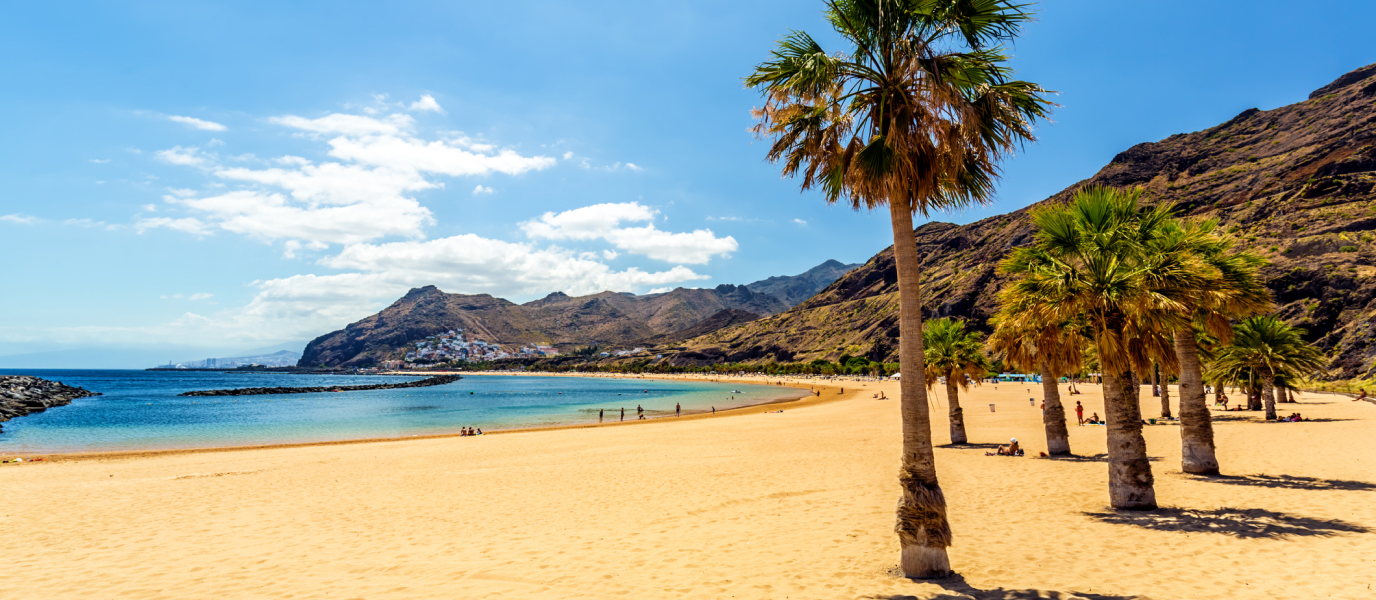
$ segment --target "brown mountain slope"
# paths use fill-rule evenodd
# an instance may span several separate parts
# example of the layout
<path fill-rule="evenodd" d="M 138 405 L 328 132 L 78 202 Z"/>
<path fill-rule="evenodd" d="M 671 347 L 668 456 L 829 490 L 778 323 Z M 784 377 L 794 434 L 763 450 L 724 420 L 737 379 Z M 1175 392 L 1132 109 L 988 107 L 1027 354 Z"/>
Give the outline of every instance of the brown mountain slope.
<path fill-rule="evenodd" d="M 1376 266 L 1376 64 L 1346 74 L 1299 103 L 1268 111 L 1248 110 L 1217 127 L 1130 147 L 1095 175 L 1040 203 L 1064 201 L 1082 185 L 1143 186 L 1155 202 L 1174 202 L 1183 216 L 1218 219 L 1245 244 L 1272 261 L 1264 273 L 1284 319 L 1309 331 L 1309 337 L 1333 356 L 1331 376 L 1350 377 L 1375 373 Z M 808 360 L 848 353 L 878 360 L 896 360 L 897 313 L 895 275 L 890 247 L 794 309 L 750 323 L 724 329 L 687 341 L 690 363 L 702 356 L 757 354 L 774 351 L 756 360 Z M 925 272 L 924 317 L 963 317 L 985 331 L 1004 280 L 993 271 L 1010 249 L 1032 241 L 1026 209 L 961 226 L 931 222 L 916 229 Z"/>
<path fill-rule="evenodd" d="M 414 289 L 381 312 L 316 339 L 308 344 L 298 365 L 305 367 L 370 365 L 392 357 L 407 343 L 453 329 L 462 329 L 471 338 L 499 344 L 551 344 L 563 348 L 592 344 L 621 344 L 689 328 L 722 311 L 734 308 L 755 315 L 776 313 L 789 307 L 781 300 L 768 294 L 755 294 L 744 286 L 722 285 L 712 289 L 678 289 L 665 293 L 642 296 L 610 292 L 574 298 L 559 292 L 522 305 L 487 295 L 446 294 L 433 286 Z M 737 321 L 724 320 L 722 326 Z"/>

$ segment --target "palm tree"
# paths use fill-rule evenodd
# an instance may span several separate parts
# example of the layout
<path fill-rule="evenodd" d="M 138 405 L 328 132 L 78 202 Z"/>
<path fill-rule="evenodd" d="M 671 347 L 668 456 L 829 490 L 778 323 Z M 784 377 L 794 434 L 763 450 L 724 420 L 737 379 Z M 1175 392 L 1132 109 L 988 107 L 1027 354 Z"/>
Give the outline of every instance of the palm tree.
<path fill-rule="evenodd" d="M 1048 455 L 1071 455 L 1064 407 L 1061 403 L 1057 383 L 1059 374 L 1074 374 L 1081 370 L 1085 351 L 1088 344 L 1079 324 L 1070 322 L 1047 325 L 1020 323 L 1016 317 L 1002 310 L 990 321 L 995 326 L 988 343 L 993 352 L 1009 363 L 1022 370 L 1041 373 L 1045 407 L 1043 418 L 1047 441 Z M 1006 306 L 1017 305 L 1017 299 L 1007 297 L 1009 290 L 1005 289 L 1000 295 L 1001 305 Z"/>
<path fill-rule="evenodd" d="M 965 330 L 965 321 L 942 318 L 926 323 L 923 333 L 925 376 L 928 389 L 932 388 L 938 379 L 944 377 L 946 381 L 950 427 L 951 444 L 963 444 L 968 442 L 963 421 L 963 413 L 958 400 L 958 389 L 969 390 L 967 379 L 977 381 L 987 376 L 989 363 L 983 353 L 979 333 Z"/>
<path fill-rule="evenodd" d="M 1204 392 L 1200 353 L 1200 336 L 1204 335 L 1211 341 L 1227 342 L 1233 333 L 1230 320 L 1244 317 L 1271 308 L 1270 294 L 1261 283 L 1258 270 L 1266 264 L 1264 259 L 1247 251 L 1234 249 L 1234 240 L 1217 233 L 1217 221 L 1208 220 L 1186 225 L 1188 233 L 1197 238 L 1195 253 L 1207 267 L 1200 274 L 1210 280 L 1207 286 L 1186 305 L 1192 323 L 1184 323 L 1172 332 L 1174 349 L 1180 368 L 1180 408 L 1182 455 L 1182 472 L 1215 475 L 1220 473 L 1213 438 L 1211 418 Z"/>
<path fill-rule="evenodd" d="M 1277 317 L 1268 315 L 1250 317 L 1234 327 L 1232 343 L 1221 350 L 1210 371 L 1214 379 L 1240 384 L 1247 380 L 1250 390 L 1260 383 L 1265 407 L 1265 419 L 1275 420 L 1275 391 L 1279 380 L 1282 386 L 1302 375 L 1308 374 L 1323 368 L 1327 361 L 1321 351 L 1303 340 L 1304 330 L 1292 327 Z"/>
<path fill-rule="evenodd" d="M 1005 0 L 827 0 L 825 16 L 846 47 L 845 53 L 830 54 L 808 33 L 793 31 L 778 43 L 771 60 L 758 65 L 745 84 L 761 91 L 766 104 L 757 111 L 757 135 L 773 140 L 767 158 L 783 162 L 784 176 L 802 175 L 802 189 L 820 188 L 827 203 L 844 202 L 856 210 L 888 207 L 893 234 L 900 307 L 900 362 L 910 367 L 901 384 L 903 444 L 896 530 L 901 544 L 901 566 L 908 577 L 941 577 L 949 572 L 948 548 L 951 538 L 943 494 L 937 481 L 923 369 L 913 369 L 923 358 L 919 263 L 912 216 L 989 201 L 1002 158 L 1033 138 L 1033 123 L 1046 116 L 1051 105 L 1040 85 L 1014 80 L 1001 44 L 1012 40 L 1030 17 L 1022 5 Z"/>
<path fill-rule="evenodd" d="M 1165 333 L 1181 323 L 1182 303 L 1200 283 L 1192 274 L 1189 241 L 1170 216 L 1171 206 L 1140 207 L 1141 191 L 1092 186 L 1078 191 L 1069 204 L 1042 207 L 1030 213 L 1038 236 L 1034 245 L 1017 249 L 999 268 L 1016 278 L 1007 289 L 1002 312 L 1021 324 L 1056 323 L 1082 319 L 1091 333 L 1102 368 L 1108 438 L 1110 498 L 1113 508 L 1147 510 L 1156 508 L 1153 478 L 1142 432 L 1139 376 L 1155 360 L 1167 363 L 1170 353 Z"/>

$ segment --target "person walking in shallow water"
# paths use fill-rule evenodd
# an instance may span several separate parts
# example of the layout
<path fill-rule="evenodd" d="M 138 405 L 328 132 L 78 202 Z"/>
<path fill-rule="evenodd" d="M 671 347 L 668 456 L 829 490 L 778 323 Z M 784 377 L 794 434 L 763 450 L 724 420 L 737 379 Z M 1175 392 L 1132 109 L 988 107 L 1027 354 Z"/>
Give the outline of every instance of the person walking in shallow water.
<path fill-rule="evenodd" d="M 620 421 L 624 421 L 625 414 L 625 410 L 623 406 L 620 409 Z"/>
<path fill-rule="evenodd" d="M 637 414 L 638 420 L 645 420 L 644 414 L 644 410 L 642 406 L 638 404 L 637 409 Z"/>
<path fill-rule="evenodd" d="M 604 413 L 604 409 L 599 409 L 599 423 L 603 422 Z"/>
<path fill-rule="evenodd" d="M 676 416 L 681 416 L 681 404 L 677 403 L 676 404 Z"/>

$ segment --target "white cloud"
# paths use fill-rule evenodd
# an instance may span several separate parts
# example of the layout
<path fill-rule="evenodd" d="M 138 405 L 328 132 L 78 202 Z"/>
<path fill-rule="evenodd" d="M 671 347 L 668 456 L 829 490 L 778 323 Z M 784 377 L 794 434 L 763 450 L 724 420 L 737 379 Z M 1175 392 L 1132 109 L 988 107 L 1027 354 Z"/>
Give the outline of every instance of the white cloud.
<path fill-rule="evenodd" d="M 336 113 L 315 119 L 308 119 L 303 117 L 291 115 L 270 118 L 268 122 L 316 133 L 332 133 L 355 136 L 376 135 L 396 135 L 413 128 L 414 121 L 410 116 L 402 114 L 394 114 L 381 119 L 362 116 Z"/>
<path fill-rule="evenodd" d="M 739 217 L 719 217 L 710 216 L 706 217 L 706 221 L 740 221 L 743 220 Z"/>
<path fill-rule="evenodd" d="M 178 219 L 165 217 L 159 217 L 138 220 L 134 225 L 136 232 L 140 234 L 152 229 L 165 228 L 197 235 L 206 235 L 211 233 L 210 229 L 204 222 L 192 217 Z"/>
<path fill-rule="evenodd" d="M 332 148 L 330 156 L 372 166 L 456 176 L 484 175 L 493 172 L 517 175 L 533 170 L 541 170 L 554 165 L 555 159 L 542 156 L 525 157 L 509 149 L 490 154 L 461 148 L 442 141 L 426 142 L 418 139 L 393 136 L 365 136 L 356 138 L 340 137 L 328 141 Z"/>
<path fill-rule="evenodd" d="M 159 208 L 154 204 L 145 204 L 140 207 L 145 211 L 150 212 L 156 212 Z"/>
<path fill-rule="evenodd" d="M 228 128 L 221 124 L 191 117 L 183 116 L 170 115 L 166 117 L 171 121 L 188 125 L 196 129 L 210 131 L 224 131 Z"/>
<path fill-rule="evenodd" d="M 647 294 L 657 294 L 671 292 L 674 288 L 666 286 L 667 287 L 660 287 L 651 289 Z"/>
<path fill-rule="evenodd" d="M 562 155 L 563 159 L 568 160 L 573 158 L 575 154 L 571 151 L 567 151 L 569 152 L 566 152 Z"/>
<path fill-rule="evenodd" d="M 90 159 L 90 162 L 98 164 L 103 164 L 111 162 L 111 159 Z"/>
<path fill-rule="evenodd" d="M 64 225 L 76 226 L 88 228 L 93 227 L 107 227 L 106 223 L 102 221 L 98 221 L 87 218 L 81 218 L 77 219 L 68 219 L 64 221 Z"/>
<path fill-rule="evenodd" d="M 431 95 L 427 94 L 422 96 L 419 100 L 409 105 L 408 109 L 412 111 L 430 111 L 445 114 L 445 111 Z"/>
<path fill-rule="evenodd" d="M 176 146 L 167 150 L 160 150 L 155 153 L 158 158 L 167 163 L 175 165 L 188 166 L 194 166 L 198 167 L 206 164 L 206 159 L 200 155 L 198 147 L 187 147 Z"/>
<path fill-rule="evenodd" d="M 241 183 L 240 188 L 197 199 L 191 190 L 173 190 L 167 201 L 195 210 L 204 227 L 219 228 L 264 240 L 349 244 L 390 236 L 424 238 L 424 228 L 434 222 L 431 212 L 412 196 L 415 192 L 444 187 L 431 176 L 468 176 L 498 173 L 516 175 L 553 166 L 555 159 L 541 156 L 527 156 L 452 132 L 448 140 L 427 141 L 412 136 L 413 120 L 403 113 L 381 118 L 333 113 L 313 120 L 293 115 L 271 118 L 271 122 L 315 133 L 339 134 L 328 140 L 333 161 L 316 163 L 298 156 L 283 156 L 272 160 L 277 166 L 262 168 L 216 164 L 220 158 L 194 148 L 176 147 L 156 153 L 165 162 L 208 169 L 221 180 Z M 492 193 L 490 186 L 477 186 L 475 194 Z M 283 255 L 294 258 L 296 251 L 288 246 Z M 161 221 L 143 227 L 171 226 Z"/>
<path fill-rule="evenodd" d="M 189 296 L 188 299 L 192 301 L 207 300 L 214 296 L 210 293 L 196 293 Z"/>
<path fill-rule="evenodd" d="M 213 138 L 205 144 L 208 147 L 222 146 L 226 143 L 224 141 L 217 138 Z"/>
<path fill-rule="evenodd" d="M 613 250 L 603 250 L 603 258 L 607 260 L 613 260 L 619 257 L 619 253 Z"/>
<path fill-rule="evenodd" d="M 396 288 L 430 284 L 467 293 L 489 293 L 500 296 L 546 293 L 553 290 L 561 290 L 577 296 L 606 290 L 632 291 L 646 286 L 707 278 L 680 265 L 666 271 L 648 272 L 635 268 L 615 272 L 607 265 L 556 247 L 538 248 L 529 244 L 506 242 L 467 234 L 422 242 L 397 242 L 377 245 L 369 244 L 350 245 L 337 255 L 322 259 L 318 262 L 326 267 L 363 271 L 379 283 L 388 282 Z"/>
<path fill-rule="evenodd" d="M 633 171 L 638 172 L 643 171 L 643 168 L 638 166 L 633 163 L 626 163 L 625 166 L 629 169 Z"/>
<path fill-rule="evenodd" d="M 41 222 L 39 218 L 30 215 L 16 214 L 0 215 L 0 221 L 4 221 L 24 225 L 32 225 Z"/>
<path fill-rule="evenodd" d="M 656 229 L 653 223 L 640 227 L 621 227 L 622 222 L 646 222 L 655 220 L 656 211 L 635 202 L 599 204 L 558 213 L 548 212 L 537 219 L 521 223 L 521 227 L 529 238 L 560 240 L 582 240 L 603 239 L 620 250 L 667 262 L 697 264 L 705 264 L 714 256 L 730 254 L 738 249 L 738 243 L 731 237 L 718 238 L 708 228 L 686 233 L 674 233 Z"/>
<path fill-rule="evenodd" d="M 805 226 L 807 225 L 807 221 L 800 219 L 797 218 L 793 219 L 794 223 Z"/>
<path fill-rule="evenodd" d="M 489 195 L 494 193 L 493 188 L 481 185 L 477 185 L 472 192 L 473 195 L 477 195 L 484 194 Z"/>

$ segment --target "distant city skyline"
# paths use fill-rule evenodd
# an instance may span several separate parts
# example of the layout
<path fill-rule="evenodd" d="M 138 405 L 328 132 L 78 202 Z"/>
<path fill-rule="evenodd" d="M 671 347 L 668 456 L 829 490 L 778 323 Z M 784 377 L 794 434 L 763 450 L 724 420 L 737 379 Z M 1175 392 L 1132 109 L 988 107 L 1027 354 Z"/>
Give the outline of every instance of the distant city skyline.
<path fill-rule="evenodd" d="M 796 274 L 829 259 L 860 263 L 889 245 L 887 217 L 828 206 L 764 160 L 765 145 L 747 132 L 759 96 L 740 82 L 789 29 L 807 30 L 833 51 L 843 50 L 820 17 L 821 2 L 721 2 L 488 4 L 307 2 L 17 4 L 0 24 L 7 143 L 0 150 L 0 250 L 4 255 L 0 355 L 46 353 L 29 364 L 114 354 L 119 364 L 213 356 L 285 344 L 300 352 L 306 341 L 374 313 L 413 287 L 433 284 L 451 293 L 487 293 L 522 303 L 558 290 L 574 295 L 610 290 L 642 294 L 675 287 L 710 287 Z M 1209 127 L 1251 107 L 1268 109 L 1298 101 L 1344 72 L 1376 61 L 1367 26 L 1376 15 L 1376 2 L 1313 2 L 1297 13 L 1292 3 L 1111 3 L 1069 0 L 1035 5 L 1038 16 L 1011 50 L 1020 76 L 1057 91 L 1058 108 L 1036 144 L 1008 163 L 994 204 L 931 219 L 964 223 L 1021 208 L 1089 176 L 1131 145 Z"/>

